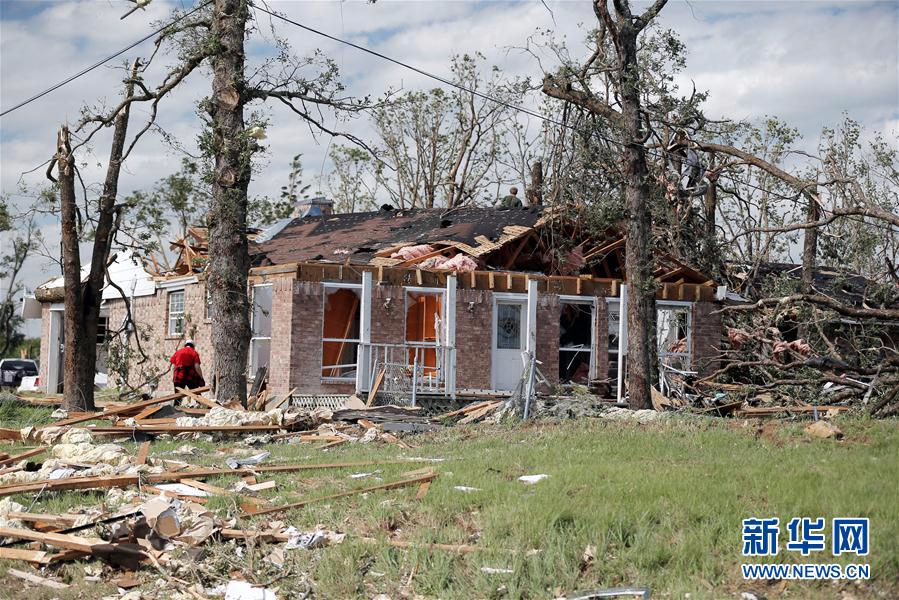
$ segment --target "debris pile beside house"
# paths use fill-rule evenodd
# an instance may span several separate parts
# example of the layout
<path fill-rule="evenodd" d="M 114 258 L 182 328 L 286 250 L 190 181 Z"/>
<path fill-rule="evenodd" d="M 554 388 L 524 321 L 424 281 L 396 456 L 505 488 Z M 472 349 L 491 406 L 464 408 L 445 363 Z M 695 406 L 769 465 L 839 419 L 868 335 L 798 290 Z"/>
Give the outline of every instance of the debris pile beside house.
<path fill-rule="evenodd" d="M 113 580 L 122 593 L 159 577 L 157 593 L 165 597 L 201 597 L 260 593 L 265 587 L 232 578 L 214 559 L 223 548 L 239 557 L 264 545 L 268 552 L 266 560 L 279 567 L 284 561 L 284 552 L 310 550 L 342 542 L 348 534 L 319 527 L 301 531 L 278 519 L 290 511 L 316 503 L 411 487 L 420 499 L 438 474 L 433 468 L 420 466 L 436 459 L 394 458 L 377 461 L 347 461 L 286 463 L 273 461 L 269 452 L 259 452 L 258 444 L 307 444 L 320 450 L 323 457 L 335 445 L 349 443 L 380 443 L 403 452 L 412 448 L 399 438 L 407 432 L 437 428 L 417 407 L 370 406 L 350 397 L 340 409 L 280 407 L 261 412 L 218 406 L 201 388 L 125 405 L 108 404 L 101 413 L 65 415 L 54 423 L 18 430 L 2 429 L 2 438 L 35 445 L 20 453 L 0 454 L 0 559 L 25 562 L 42 573 L 12 569 L 9 574 L 32 584 L 59 590 L 70 586 L 52 575 L 55 569 L 72 560 L 85 561 L 87 576 Z M 290 489 L 279 504 L 260 496 L 260 492 L 277 490 L 279 474 L 308 477 L 349 470 L 349 488 L 335 493 L 305 493 L 298 500 Z M 59 514 L 34 512 L 35 506 L 63 491 L 102 493 Z M 238 435 L 240 444 L 216 448 L 210 455 L 190 445 L 191 439 Z M 151 441 L 171 437 L 185 439 L 185 443 L 171 451 L 150 453 Z M 224 511 L 210 510 L 206 505 L 214 497 L 232 497 L 236 504 Z M 386 465 L 410 465 L 397 476 L 383 479 L 378 475 Z M 470 552 L 471 547 L 436 544 L 422 547 L 451 552 Z M 194 571 L 189 584 L 181 576 L 181 570 L 189 561 Z M 403 548 L 420 546 L 396 538 L 385 542 Z M 135 452 L 128 451 L 121 442 L 140 441 Z M 357 539 L 365 543 L 386 543 L 356 533 Z M 12 499 L 34 494 L 28 506 Z M 205 467 L 191 463 L 203 453 Z M 213 559 L 199 561 L 200 549 Z M 229 481 L 216 485 L 207 482 L 211 479 Z M 209 466 L 209 458 L 220 465 Z"/>

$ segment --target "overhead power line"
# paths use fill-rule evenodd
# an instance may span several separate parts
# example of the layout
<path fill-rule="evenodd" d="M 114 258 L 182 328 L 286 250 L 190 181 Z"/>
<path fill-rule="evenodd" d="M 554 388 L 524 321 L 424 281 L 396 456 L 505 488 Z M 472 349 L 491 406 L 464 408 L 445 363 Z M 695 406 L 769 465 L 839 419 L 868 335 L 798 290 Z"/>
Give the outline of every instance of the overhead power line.
<path fill-rule="evenodd" d="M 306 25 L 251 2 L 252 6 L 257 10 L 277 19 L 314 34 L 350 47 L 397 65 L 444 84 L 493 103 L 497 104 L 557 126 L 576 130 L 575 126 L 556 120 L 527 108 L 490 95 L 415 66 L 379 52 Z M 794 200 L 799 196 L 786 196 L 735 177 L 722 172 L 719 177 L 741 184 L 786 200 Z M 626 143 L 595 133 L 596 137 L 606 142 L 624 148 Z M 672 152 L 667 150 L 657 151 L 646 149 L 646 154 L 659 158 L 665 155 L 674 156 Z"/>
<path fill-rule="evenodd" d="M 209 0 L 195 8 L 183 14 L 171 22 L 159 28 L 131 44 L 104 58 L 27 99 L 6 110 L 0 112 L 1 117 L 13 112 L 70 83 L 130 50 L 163 32 L 167 29 L 209 5 L 214 0 Z"/>

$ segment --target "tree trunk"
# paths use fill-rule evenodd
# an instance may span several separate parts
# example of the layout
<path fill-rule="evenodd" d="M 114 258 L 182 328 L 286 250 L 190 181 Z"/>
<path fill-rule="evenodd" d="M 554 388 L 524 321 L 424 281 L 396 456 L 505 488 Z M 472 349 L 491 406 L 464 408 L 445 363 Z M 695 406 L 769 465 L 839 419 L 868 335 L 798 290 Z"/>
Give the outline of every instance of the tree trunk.
<path fill-rule="evenodd" d="M 530 206 L 538 206 L 542 204 L 543 200 L 543 164 L 541 160 L 536 160 L 531 165 L 529 170 L 530 184 L 526 189 L 525 196 Z"/>
<path fill-rule="evenodd" d="M 618 32 L 619 86 L 621 97 L 624 152 L 626 232 L 625 267 L 628 288 L 626 312 L 628 339 L 627 368 L 628 404 L 633 409 L 651 408 L 651 383 L 657 360 L 657 352 L 654 336 L 655 310 L 655 286 L 651 246 L 651 217 L 648 205 L 649 201 L 648 172 L 646 161 L 640 107 L 640 92 L 637 62 L 637 38 L 640 31 L 630 23 L 619 20 L 620 28 Z"/>
<path fill-rule="evenodd" d="M 96 371 L 98 323 L 104 285 L 113 240 L 118 186 L 130 112 L 130 102 L 115 116 L 113 136 L 103 191 L 99 201 L 97 220 L 95 228 L 91 261 L 87 281 L 82 284 L 79 305 L 73 310 L 66 303 L 65 312 L 67 318 L 70 313 L 79 321 L 80 333 L 77 338 L 70 338 L 66 331 L 66 369 L 75 368 L 80 371 L 76 377 L 81 383 L 78 389 L 86 410 L 94 410 L 94 378 Z M 133 81 L 138 65 L 135 61 L 131 71 L 131 79 L 126 83 L 125 98 L 131 97 L 134 89 Z M 73 364 L 67 359 L 73 354 Z M 73 252 L 67 248 L 66 253 Z M 66 289 L 70 286 L 67 280 Z"/>
<path fill-rule="evenodd" d="M 68 127 L 63 126 L 58 134 L 56 159 L 58 171 L 58 182 L 60 194 L 61 246 L 63 258 L 64 298 L 64 352 L 63 375 L 63 408 L 68 411 L 94 411 L 93 395 L 94 364 L 88 362 L 91 356 L 84 354 L 83 349 L 88 340 L 82 310 L 81 263 L 80 259 L 75 186 L 75 165 L 70 143 Z"/>
<path fill-rule="evenodd" d="M 247 286 L 250 263 L 246 235 L 247 213 L 247 192 L 250 180 L 252 144 L 245 131 L 244 113 L 245 91 L 244 69 L 245 61 L 244 43 L 248 12 L 246 0 L 215 0 L 212 32 L 220 47 L 212 61 L 213 81 L 210 111 L 212 118 L 212 142 L 215 160 L 210 213 L 208 284 L 211 290 L 212 312 L 212 335 L 216 380 L 216 395 L 221 401 L 237 397 L 241 403 L 246 404 L 246 373 L 250 336 L 249 309 Z"/>

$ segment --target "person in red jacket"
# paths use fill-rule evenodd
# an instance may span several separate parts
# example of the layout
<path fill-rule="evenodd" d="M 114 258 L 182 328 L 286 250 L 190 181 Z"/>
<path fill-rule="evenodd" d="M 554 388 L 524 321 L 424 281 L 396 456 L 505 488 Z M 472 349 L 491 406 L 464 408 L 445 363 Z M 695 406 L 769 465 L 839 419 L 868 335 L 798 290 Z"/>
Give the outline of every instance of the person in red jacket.
<path fill-rule="evenodd" d="M 174 366 L 173 377 L 174 387 L 179 388 L 194 389 L 205 385 L 200 365 L 200 358 L 195 348 L 192 340 L 187 340 L 182 348 L 178 349 L 170 358 L 170 363 Z"/>

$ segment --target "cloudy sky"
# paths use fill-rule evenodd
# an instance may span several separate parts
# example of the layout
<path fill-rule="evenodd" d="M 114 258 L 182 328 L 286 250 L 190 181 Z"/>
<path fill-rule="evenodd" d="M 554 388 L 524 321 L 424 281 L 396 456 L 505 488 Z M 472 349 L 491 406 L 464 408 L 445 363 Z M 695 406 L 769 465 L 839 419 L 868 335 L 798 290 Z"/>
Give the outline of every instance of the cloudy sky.
<path fill-rule="evenodd" d="M 756 121 L 773 114 L 798 128 L 811 148 L 821 127 L 837 123 L 845 111 L 872 132 L 879 131 L 896 140 L 899 125 L 899 6 L 896 2 L 708 1 L 671 1 L 661 14 L 661 25 L 677 30 L 688 47 L 688 66 L 681 83 L 711 92 L 706 114 Z M 574 55 L 582 51 L 583 30 L 595 21 L 589 1 L 504 2 L 379 0 L 376 4 L 346 1 L 272 1 L 269 6 L 297 21 L 405 61 L 437 74 L 446 74 L 453 54 L 479 51 L 511 76 L 540 78 L 540 69 L 534 57 L 519 50 L 537 29 L 550 30 L 559 39 L 565 38 Z M 0 108 L 4 110 L 148 34 L 154 22 L 164 20 L 173 7 L 192 6 L 191 0 L 154 0 L 147 9 L 120 20 L 131 4 L 123 0 L 1 0 L 0 5 Z M 76 122 L 84 104 L 112 103 L 120 92 L 122 60 L 148 56 L 153 44 L 148 42 L 52 93 L 0 118 L 0 189 L 15 206 L 28 202 L 20 187 L 42 185 L 43 168 L 23 176 L 50 157 L 60 122 Z M 423 76 L 278 21 L 273 26 L 301 55 L 319 49 L 338 63 L 350 93 L 378 96 L 388 89 L 424 89 L 437 85 Z M 307 180 L 327 172 L 328 136 L 315 136 L 286 110 L 270 109 L 268 153 L 250 192 L 275 196 L 286 180 L 290 158 L 301 152 Z M 177 169 L 181 157 L 157 137 L 143 141 L 127 162 L 120 187 L 123 194 L 145 187 Z M 194 105 L 209 89 L 208 73 L 197 73 L 162 106 L 160 124 L 190 149 L 199 130 Z M 26 268 L 25 283 L 31 287 L 58 273 L 52 261 L 35 257 Z M 85 155 L 84 176 L 98 182 L 108 138 L 98 138 L 95 156 Z M 51 254 L 58 248 L 58 223 L 48 219 L 41 223 Z M 270 37 L 262 36 L 250 45 L 250 55 L 257 58 L 270 49 Z M 366 135 L 365 122 L 336 123 L 338 127 Z M 257 14 L 266 29 L 270 24 L 267 15 Z M 159 69 L 175 59 L 163 57 Z M 144 114 L 142 108 L 132 114 L 136 120 Z"/>

